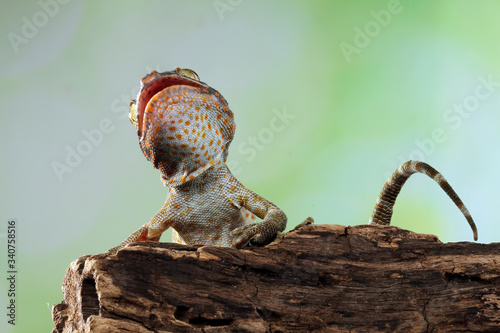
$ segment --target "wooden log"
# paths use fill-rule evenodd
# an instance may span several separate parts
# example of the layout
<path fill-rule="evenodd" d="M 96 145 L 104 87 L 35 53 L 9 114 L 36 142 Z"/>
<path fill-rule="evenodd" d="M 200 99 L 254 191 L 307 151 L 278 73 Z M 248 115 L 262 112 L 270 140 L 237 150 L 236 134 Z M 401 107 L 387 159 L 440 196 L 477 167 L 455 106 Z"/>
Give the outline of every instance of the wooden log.
<path fill-rule="evenodd" d="M 206 246 L 187 246 L 169 243 L 147 242 L 135 243 L 113 255 L 102 254 L 82 257 L 74 261 L 68 269 L 63 285 L 64 300 L 53 308 L 54 333 L 85 332 L 383 332 L 500 332 L 500 243 L 480 244 L 467 242 L 442 244 L 434 235 L 418 234 L 392 226 L 372 226 L 308 225 L 288 233 L 283 240 L 264 247 L 249 247 L 241 250 Z"/>

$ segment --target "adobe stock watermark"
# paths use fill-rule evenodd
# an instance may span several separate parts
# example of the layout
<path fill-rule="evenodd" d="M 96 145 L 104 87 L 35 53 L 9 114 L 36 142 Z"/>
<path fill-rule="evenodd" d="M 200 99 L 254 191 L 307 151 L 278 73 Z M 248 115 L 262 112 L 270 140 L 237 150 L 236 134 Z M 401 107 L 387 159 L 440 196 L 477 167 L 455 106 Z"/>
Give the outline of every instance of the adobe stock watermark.
<path fill-rule="evenodd" d="M 83 138 L 73 147 L 66 145 L 65 149 L 66 151 L 66 156 L 64 162 L 52 161 L 51 166 L 60 183 L 63 181 L 63 175 L 67 173 L 72 173 L 76 167 L 78 167 L 82 162 L 84 157 L 88 156 L 93 152 L 94 148 L 99 146 L 103 142 L 104 134 L 108 134 L 114 131 L 116 127 L 109 118 L 104 118 L 99 123 L 99 127 L 88 130 L 85 129 L 81 131 Z"/>
<path fill-rule="evenodd" d="M 264 150 L 275 138 L 276 134 L 282 132 L 291 124 L 292 120 L 296 118 L 296 115 L 287 112 L 287 108 L 285 106 L 280 110 L 276 108 L 272 110 L 273 115 L 269 121 L 268 126 L 260 129 L 257 135 L 248 136 L 243 142 L 238 145 L 237 150 L 239 154 L 246 157 L 246 161 L 250 162 L 254 160 L 259 152 Z M 228 166 L 236 177 L 241 172 L 242 168 L 238 162 L 234 161 L 229 161 Z"/>
<path fill-rule="evenodd" d="M 36 12 L 29 18 L 25 16 L 21 17 L 22 26 L 19 33 L 11 32 L 7 33 L 7 37 L 9 40 L 12 48 L 17 55 L 20 51 L 19 46 L 22 44 L 28 44 L 30 40 L 36 37 L 41 29 L 47 25 L 50 19 L 54 17 L 59 13 L 61 6 L 69 3 L 69 0 L 41 0 L 37 2 L 40 10 Z"/>
<path fill-rule="evenodd" d="M 366 48 L 372 41 L 375 38 L 380 35 L 381 31 L 391 23 L 393 16 L 402 12 L 403 8 L 399 0 L 390 0 L 387 4 L 386 9 L 382 9 L 377 11 L 373 10 L 370 11 L 370 15 L 372 16 L 373 20 L 368 21 L 363 28 L 356 26 L 353 29 L 355 33 L 354 35 L 352 44 L 342 41 L 339 46 L 347 62 L 350 63 L 354 54 L 360 54 L 362 50 Z"/>
<path fill-rule="evenodd" d="M 116 126 L 111 118 L 105 117 L 101 119 L 96 127 L 89 130 L 85 129 L 81 131 L 83 137 L 75 146 L 65 145 L 65 157 L 63 161 L 52 161 L 51 166 L 58 181 L 62 183 L 64 174 L 71 174 L 83 161 L 87 157 L 104 141 L 105 135 L 113 132 L 116 128 Z M 110 105 L 111 112 L 117 116 L 122 121 L 126 119 L 128 123 L 129 104 L 135 97 L 140 88 L 139 84 L 135 84 L 129 91 L 129 93 L 123 93 L 112 101 Z M 148 66 L 145 71 L 149 73 L 154 69 Z M 158 65 L 155 70 L 159 72 Z"/>
<path fill-rule="evenodd" d="M 500 81 L 495 81 L 491 73 L 488 77 L 480 76 L 477 78 L 478 82 L 472 93 L 468 95 L 459 103 L 455 103 L 452 107 L 447 109 L 443 114 L 443 121 L 447 124 L 449 129 L 456 130 L 462 126 L 464 120 L 470 117 L 473 113 L 479 109 L 480 105 L 494 94 L 500 86 Z M 437 146 L 448 140 L 447 129 L 440 127 L 436 127 L 431 133 L 429 137 L 419 140 L 414 141 L 416 148 L 409 153 L 407 157 L 399 155 L 400 164 L 410 160 L 423 160 L 427 157 L 431 156 L 435 151 Z"/>
<path fill-rule="evenodd" d="M 224 16 L 227 12 L 231 12 L 244 1 L 242 0 L 214 0 L 212 4 L 213 4 L 214 9 L 218 16 L 221 22 L 222 21 L 224 20 Z"/>
<path fill-rule="evenodd" d="M 130 104 L 131 101 L 136 98 L 136 96 L 140 88 L 140 84 L 138 83 L 129 89 L 129 93 L 123 93 L 118 97 L 113 100 L 110 106 L 112 113 L 118 115 L 120 120 L 128 120 Z M 157 64 L 155 68 L 151 67 L 150 66 L 146 67 L 146 73 L 151 73 L 153 70 L 158 72 L 162 72 L 161 67 Z"/>

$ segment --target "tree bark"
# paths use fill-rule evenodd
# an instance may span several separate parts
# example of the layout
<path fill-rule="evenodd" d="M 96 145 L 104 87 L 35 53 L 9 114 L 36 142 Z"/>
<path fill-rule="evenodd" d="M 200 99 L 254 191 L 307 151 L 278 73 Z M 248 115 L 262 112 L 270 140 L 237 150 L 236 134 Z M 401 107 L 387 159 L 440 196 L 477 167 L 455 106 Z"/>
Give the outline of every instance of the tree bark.
<path fill-rule="evenodd" d="M 500 243 L 480 244 L 467 242 L 442 244 L 434 235 L 418 234 L 392 226 L 372 226 L 308 225 L 288 233 L 283 240 L 264 247 L 249 247 L 241 250 L 206 246 L 188 246 L 170 243 L 142 242 L 133 244 L 113 255 L 100 254 L 78 258 L 70 265 L 63 284 L 64 300 L 53 307 L 54 333 L 85 332 L 376 332 L 500 332 Z"/>

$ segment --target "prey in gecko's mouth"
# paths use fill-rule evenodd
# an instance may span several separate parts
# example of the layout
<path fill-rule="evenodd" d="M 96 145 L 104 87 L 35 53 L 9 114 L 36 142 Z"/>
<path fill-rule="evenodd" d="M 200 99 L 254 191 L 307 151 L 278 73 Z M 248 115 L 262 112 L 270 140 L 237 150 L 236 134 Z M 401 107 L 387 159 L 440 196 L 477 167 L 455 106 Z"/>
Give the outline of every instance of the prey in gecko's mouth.
<path fill-rule="evenodd" d="M 193 71 L 189 69 L 185 69 L 177 68 L 176 70 L 159 73 L 157 71 L 153 71 L 141 79 L 141 86 L 136 99 L 130 102 L 129 117 L 132 124 L 137 128 L 138 134 L 140 137 L 142 135 L 143 127 L 143 117 L 145 109 L 152 97 L 166 88 L 178 85 L 185 85 L 195 87 L 206 87 L 205 83 L 201 82 L 197 74 Z"/>

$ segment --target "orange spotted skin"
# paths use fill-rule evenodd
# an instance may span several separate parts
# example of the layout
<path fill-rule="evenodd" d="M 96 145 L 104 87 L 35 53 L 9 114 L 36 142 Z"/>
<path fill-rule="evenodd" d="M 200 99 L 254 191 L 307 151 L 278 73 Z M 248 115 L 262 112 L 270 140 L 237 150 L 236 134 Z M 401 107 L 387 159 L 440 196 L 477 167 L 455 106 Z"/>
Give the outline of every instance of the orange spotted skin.
<path fill-rule="evenodd" d="M 256 245 L 265 245 L 275 239 L 277 234 L 285 229 L 287 219 L 285 214 L 272 203 L 244 187 L 231 173 L 225 163 L 235 130 L 234 116 L 221 94 L 198 79 L 197 75 L 192 71 L 180 68 L 162 73 L 153 72 L 145 76 L 141 81 L 141 88 L 133 105 L 137 112 L 136 124 L 141 150 L 154 167 L 160 170 L 163 183 L 169 188 L 165 204 L 156 215 L 119 245 L 108 252 L 113 253 L 130 243 L 138 241 L 158 241 L 164 230 L 173 227 L 173 242 L 197 245 L 210 245 L 240 248 L 250 243 Z"/>
<path fill-rule="evenodd" d="M 404 163 L 395 171 L 384 185 L 376 202 L 369 224 L 390 225 L 394 205 L 397 197 L 406 181 L 415 173 L 421 173 L 427 175 L 439 184 L 439 185 L 452 200 L 462 213 L 468 222 L 473 232 L 474 241 L 478 239 L 477 228 L 473 219 L 467 208 L 448 182 L 438 171 L 428 164 L 423 162 L 410 160 Z"/>

